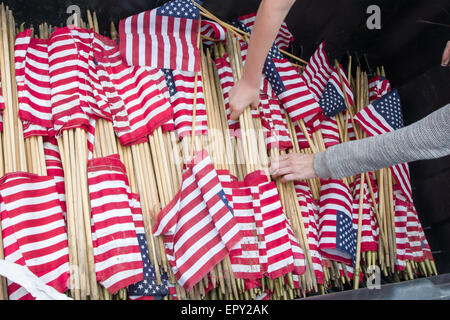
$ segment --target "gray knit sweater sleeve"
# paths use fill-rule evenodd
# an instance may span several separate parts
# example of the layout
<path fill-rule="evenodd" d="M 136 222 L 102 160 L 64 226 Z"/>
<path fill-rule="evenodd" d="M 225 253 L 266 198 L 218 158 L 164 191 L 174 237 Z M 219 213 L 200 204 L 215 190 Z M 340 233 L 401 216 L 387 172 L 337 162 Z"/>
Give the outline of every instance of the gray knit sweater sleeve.
<path fill-rule="evenodd" d="M 450 103 L 419 121 L 396 131 L 381 135 L 364 139 L 340 144 L 332 147 L 323 152 L 317 153 L 314 159 L 314 168 L 317 175 L 322 178 L 342 178 L 365 172 L 373 171 L 391 166 L 397 164 L 419 160 L 439 158 L 450 154 Z"/>

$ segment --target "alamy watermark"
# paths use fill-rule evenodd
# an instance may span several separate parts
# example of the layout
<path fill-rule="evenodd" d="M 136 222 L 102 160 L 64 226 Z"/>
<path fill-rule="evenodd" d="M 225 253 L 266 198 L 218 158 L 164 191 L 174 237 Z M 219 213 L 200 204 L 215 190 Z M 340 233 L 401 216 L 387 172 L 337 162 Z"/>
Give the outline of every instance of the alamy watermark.
<path fill-rule="evenodd" d="M 366 21 L 366 25 L 369 30 L 380 30 L 381 28 L 381 10 L 379 6 L 377 5 L 371 5 L 367 8 L 366 13 L 370 15 L 367 19 Z"/>

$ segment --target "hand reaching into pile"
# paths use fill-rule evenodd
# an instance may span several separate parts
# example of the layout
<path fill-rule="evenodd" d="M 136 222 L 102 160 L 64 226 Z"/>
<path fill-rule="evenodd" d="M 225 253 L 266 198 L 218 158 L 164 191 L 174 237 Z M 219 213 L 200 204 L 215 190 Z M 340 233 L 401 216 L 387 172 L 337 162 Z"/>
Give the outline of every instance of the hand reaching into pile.
<path fill-rule="evenodd" d="M 311 179 L 317 177 L 317 175 L 314 169 L 314 154 L 291 153 L 291 154 L 284 155 L 274 158 L 271 163 L 270 169 L 270 173 L 274 179 L 275 178 L 282 177 L 281 180 L 284 183 L 290 181 Z"/>

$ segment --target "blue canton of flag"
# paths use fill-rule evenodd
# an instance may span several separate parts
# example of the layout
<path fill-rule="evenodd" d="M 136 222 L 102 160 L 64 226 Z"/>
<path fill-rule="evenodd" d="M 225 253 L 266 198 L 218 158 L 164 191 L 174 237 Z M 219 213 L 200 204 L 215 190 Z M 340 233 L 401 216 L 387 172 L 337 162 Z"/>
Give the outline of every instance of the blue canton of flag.
<path fill-rule="evenodd" d="M 174 96 L 177 92 L 172 70 L 168 69 L 161 69 L 165 77 L 167 87 L 169 91 L 170 96 Z"/>
<path fill-rule="evenodd" d="M 340 250 L 348 254 L 352 261 L 353 266 L 357 265 L 356 264 L 356 252 L 357 236 L 356 231 L 353 226 L 352 218 L 347 215 L 341 211 L 337 210 L 336 233 L 336 249 Z"/>
<path fill-rule="evenodd" d="M 156 276 L 154 267 L 150 264 L 147 242 L 144 234 L 137 234 L 138 240 L 142 257 L 144 269 L 144 277 L 142 281 L 133 284 L 128 287 L 128 291 L 130 296 L 154 296 L 156 300 L 161 300 L 163 296 L 169 295 L 168 282 L 168 278 L 166 273 L 161 275 L 161 285 L 157 285 Z"/>
<path fill-rule="evenodd" d="M 325 90 L 319 102 L 321 108 L 324 114 L 328 119 L 338 114 L 346 109 L 346 103 L 343 96 L 338 92 L 336 88 L 330 81 L 327 85 Z"/>
<path fill-rule="evenodd" d="M 230 203 L 226 195 L 223 190 L 220 190 L 217 195 L 219 196 L 224 203 L 225 205 L 232 214 L 234 215 L 233 210 L 230 205 Z"/>
<path fill-rule="evenodd" d="M 157 15 L 164 15 L 179 18 L 187 18 L 194 19 L 198 20 L 200 15 L 199 9 L 193 4 L 191 0 L 173 0 L 157 8 Z M 201 5 L 202 1 L 196 0 L 196 2 Z"/>
<path fill-rule="evenodd" d="M 395 130 L 399 129 L 404 127 L 403 117 L 401 109 L 401 105 L 400 96 L 397 89 L 393 89 L 393 90 L 386 94 L 381 98 L 373 102 L 372 104 L 374 108 L 385 120 Z"/>

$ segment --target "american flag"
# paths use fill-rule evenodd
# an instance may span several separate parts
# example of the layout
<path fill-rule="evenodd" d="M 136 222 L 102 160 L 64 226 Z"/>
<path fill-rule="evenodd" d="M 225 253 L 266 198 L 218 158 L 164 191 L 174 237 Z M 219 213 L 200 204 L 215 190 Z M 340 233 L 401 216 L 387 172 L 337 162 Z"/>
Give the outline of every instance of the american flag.
<path fill-rule="evenodd" d="M 379 99 L 375 101 L 355 115 L 355 119 L 369 136 L 375 136 L 394 131 L 403 127 L 404 126 L 400 99 L 398 91 L 394 89 Z M 391 167 L 392 174 L 407 198 L 409 202 L 413 203 L 412 196 L 409 169 L 408 163 L 403 163 Z"/>
<path fill-rule="evenodd" d="M 19 107 L 19 115 L 23 123 L 24 133 L 24 138 L 31 136 L 39 135 L 43 136 L 52 135 L 48 131 L 52 131 L 53 126 L 52 121 L 51 88 L 50 83 L 48 51 L 48 39 L 42 39 L 32 38 L 32 29 L 27 29 L 17 35 L 15 45 L 15 61 L 17 88 Z"/>
<path fill-rule="evenodd" d="M 405 270 L 406 266 L 406 261 L 412 259 L 412 256 L 407 256 L 407 246 L 408 242 L 407 229 L 407 219 L 408 203 L 404 200 L 406 200 L 401 194 L 400 190 L 394 190 L 393 197 L 394 195 L 394 209 L 395 231 L 396 257 L 395 270 L 401 271 Z"/>
<path fill-rule="evenodd" d="M 341 143 L 341 141 L 337 121 L 335 116 L 328 118 L 324 117 L 324 118 L 320 124 L 320 127 L 325 146 L 327 148 L 329 148 L 333 146 Z"/>
<path fill-rule="evenodd" d="M 218 73 L 219 80 L 222 88 L 223 97 L 226 110 L 227 118 L 231 136 L 235 136 L 240 128 L 239 121 L 233 120 L 230 119 L 229 96 L 230 91 L 234 85 L 233 70 L 232 70 L 228 55 L 226 52 L 223 57 L 216 58 L 215 62 Z"/>
<path fill-rule="evenodd" d="M 211 45 L 215 43 L 217 41 L 225 41 L 226 37 L 226 30 L 223 26 L 216 22 L 208 20 L 201 20 L 201 35 L 202 35 L 215 40 L 214 42 L 207 39 L 202 39 L 203 43 L 206 45 Z"/>
<path fill-rule="evenodd" d="M 55 137 L 45 137 L 43 141 L 44 153 L 47 172 L 47 175 L 51 177 L 55 180 L 55 184 L 56 188 L 60 201 L 64 216 L 66 219 L 66 198 L 65 191 L 64 170 L 59 149 L 57 141 Z"/>
<path fill-rule="evenodd" d="M 345 93 L 343 92 L 338 71 L 334 68 L 326 87 L 321 98 L 320 99 L 319 103 L 325 116 L 329 118 L 336 115 L 341 112 L 347 109 L 347 104 L 345 99 L 345 95 L 346 95 L 350 105 L 353 105 L 353 94 L 350 88 L 348 81 L 344 72 L 341 66 L 339 65 L 341 75 L 344 85 Z"/>
<path fill-rule="evenodd" d="M 289 116 L 294 122 L 316 113 L 321 110 L 319 105 L 300 76 L 299 73 L 286 58 L 284 58 L 276 47 L 272 46 L 267 58 L 263 69 L 265 75 Z"/>
<path fill-rule="evenodd" d="M 242 237 L 229 203 L 210 158 L 206 151 L 195 152 L 193 162 L 189 164 L 183 173 L 181 188 L 172 201 L 159 213 L 158 218 L 153 227 L 153 234 L 157 236 L 164 235 L 164 240 L 167 258 L 180 285 L 188 291 L 205 276 L 206 276 L 213 267 L 227 256 L 234 245 L 240 241 Z"/>
<path fill-rule="evenodd" d="M 76 41 L 76 33 L 87 33 L 81 29 L 64 27 L 66 28 L 56 28 L 49 39 L 49 45 L 48 49 L 49 59 L 49 68 L 51 91 L 52 117 L 53 125 L 56 136 L 60 136 L 63 130 L 74 128 L 88 128 L 89 116 L 90 111 L 83 101 L 84 97 L 80 82 L 82 79 L 80 67 L 80 57 Z"/>
<path fill-rule="evenodd" d="M 147 66 L 156 69 L 176 69 L 181 71 L 200 72 L 200 54 L 197 45 L 197 37 L 200 12 L 198 8 L 193 4 L 191 0 L 173 0 L 157 8 L 127 18 L 121 21 L 119 27 L 120 45 L 120 49 L 123 60 L 129 65 L 134 66 Z"/>
<path fill-rule="evenodd" d="M 352 196 L 349 188 L 340 180 L 329 179 L 321 182 L 319 222 L 319 248 L 323 257 L 333 260 L 345 263 L 349 265 L 353 264 L 356 257 L 356 250 L 357 234 L 353 225 L 352 212 Z"/>
<path fill-rule="evenodd" d="M 301 77 L 297 69 L 293 67 L 291 63 L 283 56 L 275 44 L 270 49 L 263 68 L 263 72 L 269 83 L 271 88 L 280 100 L 285 110 L 291 119 L 295 122 L 308 116 L 315 114 L 321 110 L 319 105 Z M 239 20 L 234 20 L 233 24 L 250 34 L 250 29 Z M 242 56 L 246 54 L 241 52 Z M 270 92 L 267 95 L 272 96 Z"/>
<path fill-rule="evenodd" d="M 170 100 L 173 110 L 173 118 L 176 132 L 181 139 L 186 136 L 190 136 L 192 132 L 194 110 L 195 76 L 194 72 L 164 69 L 163 71 L 168 89 L 170 94 Z M 208 132 L 208 128 L 206 108 L 204 97 L 201 73 L 198 73 L 197 84 L 197 92 L 195 126 L 195 135 L 206 135 Z"/>
<path fill-rule="evenodd" d="M 250 279 L 258 279 L 265 275 L 275 279 L 290 272 L 301 276 L 305 271 L 304 254 L 284 213 L 275 183 L 269 181 L 263 171 L 256 171 L 247 175 L 243 181 L 239 181 L 227 172 L 222 171 L 219 178 L 232 208 L 239 227 L 243 235 L 242 239 L 230 252 L 230 258 L 234 274 L 237 278 Z"/>
<path fill-rule="evenodd" d="M 374 209 L 374 205 L 371 198 L 367 182 L 365 180 L 363 187 L 363 206 L 362 217 L 361 240 L 361 252 L 372 251 L 378 251 L 378 235 L 379 231 L 377 222 L 376 221 L 376 215 Z M 359 212 L 360 204 L 361 177 L 357 176 L 352 185 L 353 195 L 353 222 L 355 229 L 358 227 Z M 375 186 L 375 181 L 371 175 L 371 182 L 373 189 Z M 375 201 L 377 198 L 377 190 L 375 189 L 374 193 Z"/>
<path fill-rule="evenodd" d="M 69 253 L 66 227 L 55 183 L 52 177 L 40 176 L 28 173 L 19 172 L 5 175 L 0 181 L 1 213 L 1 222 L 5 260 L 25 266 L 48 285 L 62 293 L 66 291 L 69 277 Z M 8 283 L 9 300 L 34 299 L 25 289 L 14 283 Z"/>
<path fill-rule="evenodd" d="M 380 98 L 391 90 L 391 86 L 389 80 L 381 76 L 377 76 L 372 78 L 369 80 L 369 99 L 370 103 Z"/>
<path fill-rule="evenodd" d="M 294 41 L 294 38 L 292 34 L 289 30 L 285 21 L 282 24 L 275 40 L 275 45 L 281 50 L 285 50 L 289 48 L 290 44 L 290 43 Z M 244 15 L 239 17 L 238 19 L 243 22 L 246 27 L 250 30 L 252 30 L 256 19 L 256 13 L 249 13 L 251 14 Z"/>
<path fill-rule="evenodd" d="M 88 182 L 92 216 L 92 236 L 94 252 L 95 270 L 98 281 L 112 294 L 119 290 L 139 281 L 143 280 L 143 263 L 132 213 L 131 202 L 131 194 L 125 168 L 117 154 L 107 157 L 88 160 Z"/>
<path fill-rule="evenodd" d="M 329 63 L 327 55 L 324 49 L 325 45 L 325 42 L 322 42 L 311 57 L 305 69 L 302 74 L 302 78 L 318 102 L 320 99 L 325 89 L 327 84 L 330 77 L 333 72 L 333 66 Z"/>
<path fill-rule="evenodd" d="M 151 296 L 155 297 L 155 300 L 160 300 L 164 296 L 169 295 L 168 281 L 168 277 L 165 272 L 161 277 L 161 284 L 157 285 L 157 279 L 155 269 L 151 264 L 149 257 L 148 246 L 146 238 L 141 208 L 138 194 L 132 193 L 131 196 L 131 204 L 133 217 L 143 262 L 143 269 L 144 277 L 142 281 L 130 285 L 127 289 L 129 294 L 133 300 L 143 296 Z"/>
<path fill-rule="evenodd" d="M 303 181 L 296 181 L 294 184 L 299 204 L 302 210 L 303 219 L 307 235 L 309 250 L 315 275 L 319 284 L 323 284 L 325 279 L 323 271 L 322 256 L 319 250 L 319 234 L 318 223 L 319 219 L 318 204 L 312 196 L 311 191 L 307 183 Z"/>
<path fill-rule="evenodd" d="M 259 111 L 261 115 L 261 122 L 263 127 L 267 150 L 274 148 L 281 150 L 291 149 L 293 146 L 287 125 L 285 112 L 281 107 L 278 99 L 273 99 L 264 94 L 260 94 L 260 98 Z"/>

